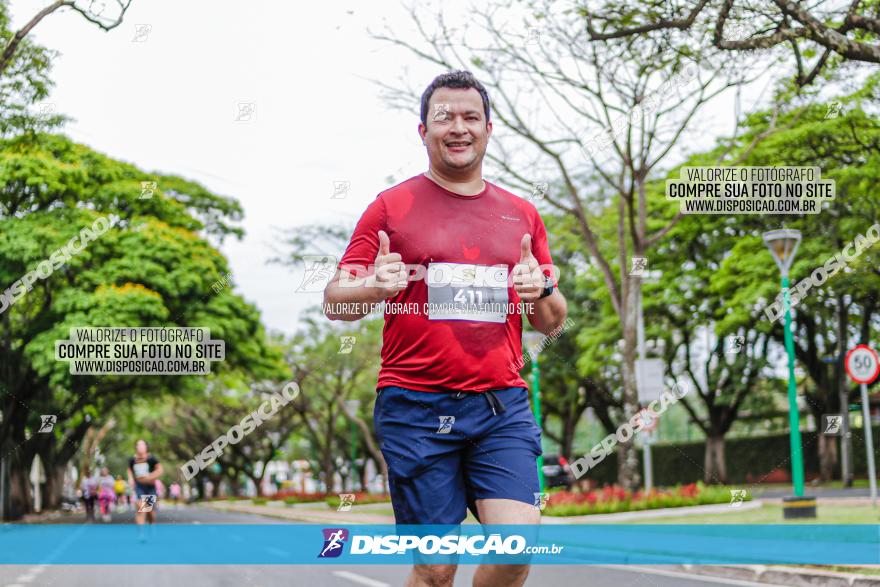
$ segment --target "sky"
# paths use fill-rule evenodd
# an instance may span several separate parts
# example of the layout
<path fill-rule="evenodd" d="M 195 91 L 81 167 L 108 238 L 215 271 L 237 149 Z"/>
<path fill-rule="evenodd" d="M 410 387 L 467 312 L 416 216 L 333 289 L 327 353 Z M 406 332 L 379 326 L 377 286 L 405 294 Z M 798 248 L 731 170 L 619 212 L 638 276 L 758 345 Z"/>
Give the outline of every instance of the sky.
<path fill-rule="evenodd" d="M 321 294 L 297 292 L 303 269 L 266 263 L 280 250 L 279 231 L 313 223 L 343 223 L 352 226 L 365 208 L 395 178 L 394 183 L 426 170 L 427 162 L 417 131 L 418 105 L 410 113 L 390 108 L 372 79 L 394 83 L 404 73 L 416 87 L 424 87 L 441 71 L 406 51 L 371 38 L 368 29 L 378 31 L 386 21 L 394 32 L 413 28 L 402 6 L 394 1 L 365 5 L 349 0 L 313 3 L 253 1 L 245 4 L 226 0 L 133 0 L 122 26 L 105 33 L 72 11 L 53 13 L 34 29 L 32 39 L 61 53 L 52 69 L 56 87 L 47 101 L 56 111 L 74 118 L 62 132 L 99 151 L 151 171 L 175 174 L 200 182 L 215 193 L 237 198 L 245 209 L 244 240 L 227 239 L 220 248 L 230 261 L 235 291 L 261 310 L 264 324 L 272 330 L 294 333 L 302 310 L 321 303 Z M 32 0 L 12 0 L 13 26 L 20 26 L 49 2 Z M 96 0 L 92 10 L 113 13 L 113 0 Z M 712 107 L 732 123 L 730 102 Z M 348 192 L 334 198 L 335 182 L 348 182 Z M 466 17 L 463 4 L 448 9 Z M 714 129 L 714 134 L 731 131 L 727 127 Z"/>

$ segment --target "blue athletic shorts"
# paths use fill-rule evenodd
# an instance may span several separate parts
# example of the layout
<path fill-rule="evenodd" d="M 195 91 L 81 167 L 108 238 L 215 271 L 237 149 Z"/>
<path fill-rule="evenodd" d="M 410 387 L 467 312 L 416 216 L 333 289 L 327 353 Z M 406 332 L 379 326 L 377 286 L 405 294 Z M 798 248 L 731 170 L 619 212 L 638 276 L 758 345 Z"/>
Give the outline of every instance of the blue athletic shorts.
<path fill-rule="evenodd" d="M 139 499 L 145 495 L 156 495 L 157 493 L 155 485 L 143 485 L 136 482 L 135 485 L 135 496 Z"/>
<path fill-rule="evenodd" d="M 389 471 L 389 486 L 397 524 L 460 524 L 466 517 L 468 507 L 476 517 L 475 500 L 493 498 L 510 499 L 536 505 L 539 490 L 536 459 L 541 453 L 541 434 L 530 408 L 527 390 L 521 387 L 475 393 L 457 392 L 424 392 L 390 386 L 379 389 L 374 411 L 374 424 Z"/>

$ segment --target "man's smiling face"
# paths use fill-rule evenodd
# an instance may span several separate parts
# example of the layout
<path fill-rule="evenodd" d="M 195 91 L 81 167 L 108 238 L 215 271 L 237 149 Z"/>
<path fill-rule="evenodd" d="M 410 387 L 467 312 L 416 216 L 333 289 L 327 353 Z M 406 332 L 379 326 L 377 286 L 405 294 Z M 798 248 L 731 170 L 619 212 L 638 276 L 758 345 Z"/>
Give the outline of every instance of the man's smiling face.
<path fill-rule="evenodd" d="M 426 145 L 431 166 L 442 173 L 454 175 L 480 168 L 487 146 L 492 127 L 491 122 L 487 124 L 480 92 L 473 88 L 462 89 L 441 87 L 434 91 L 430 99 L 426 120 L 427 126 L 420 124 L 419 131 Z"/>

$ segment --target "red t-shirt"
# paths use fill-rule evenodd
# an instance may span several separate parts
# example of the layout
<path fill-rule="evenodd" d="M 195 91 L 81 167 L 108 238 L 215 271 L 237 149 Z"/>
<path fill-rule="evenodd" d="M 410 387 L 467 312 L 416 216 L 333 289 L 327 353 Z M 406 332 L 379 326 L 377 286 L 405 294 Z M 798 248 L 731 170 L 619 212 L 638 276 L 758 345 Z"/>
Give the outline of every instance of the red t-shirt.
<path fill-rule="evenodd" d="M 401 254 L 403 262 L 411 266 L 407 288 L 386 301 L 381 367 L 377 387 L 396 386 L 423 391 L 478 391 L 527 386 L 520 376 L 522 319 L 517 306 L 520 300 L 508 278 L 521 256 L 521 239 L 526 232 L 532 236 L 532 253 L 541 265 L 552 265 L 544 224 L 534 205 L 487 181 L 484 191 L 474 196 L 458 195 L 420 174 L 382 192 L 361 216 L 339 266 L 360 275 L 371 272 L 378 250 L 378 230 L 384 230 L 390 238 L 390 252 Z"/>

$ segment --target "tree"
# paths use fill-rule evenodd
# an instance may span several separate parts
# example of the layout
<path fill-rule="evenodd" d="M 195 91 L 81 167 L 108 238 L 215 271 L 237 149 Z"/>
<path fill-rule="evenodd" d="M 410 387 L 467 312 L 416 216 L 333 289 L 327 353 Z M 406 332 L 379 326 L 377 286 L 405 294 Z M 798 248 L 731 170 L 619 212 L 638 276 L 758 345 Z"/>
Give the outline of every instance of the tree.
<path fill-rule="evenodd" d="M 55 361 L 54 341 L 67 339 L 71 327 L 120 325 L 131 326 L 197 326 L 210 328 L 212 337 L 226 340 L 226 360 L 213 368 L 262 374 L 275 371 L 280 357 L 267 347 L 256 309 L 227 289 L 215 294 L 211 286 L 230 273 L 225 259 L 206 239 L 241 235 L 241 229 L 229 223 L 241 219 L 241 207 L 233 199 L 212 194 L 200 185 L 178 177 L 145 172 L 132 165 L 116 161 L 58 135 L 39 134 L 0 141 L 0 283 L 7 289 L 101 217 L 110 220 L 113 226 L 42 279 L 35 280 L 31 289 L 0 313 L 0 414 L 0 455 L 12 457 L 12 510 L 19 515 L 29 508 L 26 471 L 38 449 L 49 474 L 72 457 L 91 423 L 106 416 L 114 405 L 136 394 L 179 393 L 202 385 L 196 377 L 71 376 L 67 363 Z M 42 414 L 56 414 L 59 422 L 51 434 L 35 434 Z M 142 181 L 157 182 L 152 198 L 142 199 Z"/>
<path fill-rule="evenodd" d="M 880 76 L 874 74 L 858 91 L 832 99 L 832 103 L 805 104 L 776 114 L 765 112 L 754 115 L 745 123 L 748 128 L 737 147 L 745 152 L 744 164 L 807 166 L 820 167 L 823 177 L 836 180 L 837 197 L 818 214 L 784 218 L 788 227 L 801 229 L 804 237 L 791 270 L 792 285 L 810 275 L 880 219 L 880 204 L 872 188 L 880 178 L 880 122 L 872 112 L 880 94 Z M 843 367 L 844 352 L 855 343 L 869 342 L 877 327 L 877 302 L 880 283 L 875 261 L 877 250 L 869 249 L 820 286 L 816 287 L 794 308 L 795 355 L 813 383 L 804 390 L 807 403 L 815 418 L 844 409 L 842 405 L 857 396 L 858 388 L 847 381 Z M 762 243 L 754 237 L 739 243 L 731 260 L 716 274 L 716 285 L 733 308 L 762 308 L 777 296 L 779 275 Z M 836 456 L 836 437 L 818 435 L 821 476 L 829 480 Z M 750 221 L 754 233 L 777 227 L 781 219 L 761 217 Z M 772 323 L 762 319 L 761 328 L 768 328 L 777 343 L 783 344 L 782 320 Z M 742 313 L 731 312 L 724 318 L 726 328 L 741 324 Z M 766 137 L 752 148 L 745 148 L 755 136 Z M 771 118 L 775 118 L 775 131 L 767 133 Z"/>
<path fill-rule="evenodd" d="M 876 42 L 880 27 L 876 3 L 857 0 L 847 3 L 819 0 L 808 5 L 800 1 L 778 0 L 759 3 L 733 0 L 714 2 L 703 0 L 693 3 L 681 3 L 663 0 L 622 5 L 618 2 L 601 2 L 598 9 L 580 8 L 587 20 L 587 30 L 592 40 L 598 41 L 649 36 L 653 34 L 667 35 L 679 31 L 689 32 L 704 44 L 729 52 L 761 52 L 768 58 L 770 50 L 780 47 L 790 48 L 796 67 L 795 85 L 799 87 L 810 85 L 824 69 L 836 67 L 845 61 L 880 63 L 880 47 Z"/>
<path fill-rule="evenodd" d="M 670 232 L 669 237 L 658 249 L 653 267 L 662 273 L 659 283 L 647 285 L 645 310 L 646 328 L 652 337 L 662 341 L 668 372 L 677 380 L 682 379 L 688 383 L 691 393 L 679 400 L 692 420 L 706 436 L 706 445 L 703 470 L 706 483 L 727 483 L 724 439 L 745 407 L 754 412 L 768 409 L 770 402 L 766 395 L 757 394 L 765 381 L 774 379 L 772 370 L 768 369 L 768 350 L 771 340 L 768 329 L 758 327 L 763 315 L 752 307 L 731 306 L 725 298 L 729 291 L 719 290 L 717 273 L 722 266 L 737 259 L 737 242 L 754 238 L 752 227 L 737 216 L 702 216 L 692 215 L 683 220 Z M 735 329 L 725 330 L 720 324 L 730 312 L 740 316 Z"/>
<path fill-rule="evenodd" d="M 347 469 L 353 485 L 355 464 L 348 456 L 348 438 L 347 423 L 351 422 L 369 456 L 377 464 L 387 484 L 387 465 L 375 439 L 371 416 L 375 399 L 375 384 L 378 373 L 381 344 L 381 321 L 373 318 L 364 319 L 356 324 L 340 327 L 326 322 L 316 309 L 304 318 L 304 329 L 294 340 L 289 356 L 294 375 L 300 381 L 304 391 L 301 401 L 293 404 L 299 414 L 303 432 L 314 454 L 326 491 L 331 491 L 337 461 L 348 461 Z M 357 410 L 350 409 L 349 400 L 357 400 L 359 404 Z M 340 337 L 349 337 L 345 342 Z"/>
<path fill-rule="evenodd" d="M 570 460 L 575 458 L 574 445 L 580 423 L 586 410 L 591 408 L 607 434 L 615 431 L 622 408 L 622 384 L 615 350 L 619 335 L 615 324 L 608 325 L 609 316 L 612 323 L 615 316 L 599 273 L 587 260 L 572 217 L 556 214 L 547 214 L 543 217 L 549 234 L 556 235 L 550 244 L 553 260 L 563 276 L 569 276 L 566 282 L 566 297 L 568 301 L 568 326 L 539 352 L 543 433 L 546 437 L 558 443 L 560 453 Z M 523 378 L 529 382 L 530 363 L 525 359 Z M 524 354 L 530 350 L 524 346 Z"/>

